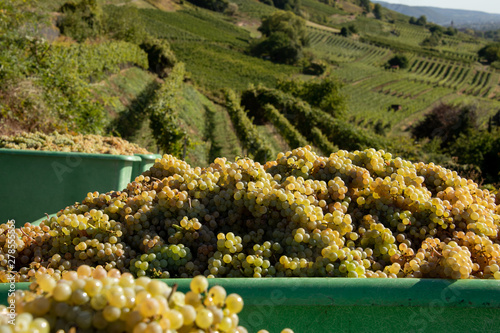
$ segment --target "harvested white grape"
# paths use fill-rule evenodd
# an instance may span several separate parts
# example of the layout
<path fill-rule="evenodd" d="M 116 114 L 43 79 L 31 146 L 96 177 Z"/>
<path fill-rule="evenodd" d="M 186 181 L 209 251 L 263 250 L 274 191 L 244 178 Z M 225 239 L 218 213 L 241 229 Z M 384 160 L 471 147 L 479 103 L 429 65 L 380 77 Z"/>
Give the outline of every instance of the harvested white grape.
<path fill-rule="evenodd" d="M 277 159 L 264 165 L 242 157 L 232 162 L 220 157 L 207 168 L 194 168 L 170 155 L 157 160 L 151 169 L 135 179 L 123 191 L 106 193 L 89 193 L 81 203 L 65 208 L 54 217 L 38 226 L 27 225 L 16 230 L 17 280 L 29 281 L 40 273 L 49 273 L 56 281 L 67 271 L 84 265 L 93 266 L 102 265 L 104 269 L 93 271 L 99 276 L 113 270 L 138 276 L 187 278 L 202 275 L 209 277 L 294 277 L 324 276 L 333 277 L 499 278 L 497 267 L 500 263 L 499 210 L 493 194 L 454 172 L 434 164 L 414 163 L 375 149 L 351 152 L 341 150 L 327 157 L 318 156 L 309 146 L 278 154 Z M 0 226 L 0 281 L 6 281 L 7 263 L 6 226 Z M 204 292 L 207 286 L 199 286 L 194 292 Z"/>
<path fill-rule="evenodd" d="M 108 137 L 91 134 L 86 135 L 78 134 L 61 134 L 54 132 L 50 134 L 46 134 L 41 132 L 37 132 L 31 133 L 25 132 L 20 134 L 11 136 L 0 136 L 0 148 L 28 150 L 53 151 L 69 152 L 92 153 L 118 155 L 151 154 L 147 150 L 133 143 L 118 137 Z"/>

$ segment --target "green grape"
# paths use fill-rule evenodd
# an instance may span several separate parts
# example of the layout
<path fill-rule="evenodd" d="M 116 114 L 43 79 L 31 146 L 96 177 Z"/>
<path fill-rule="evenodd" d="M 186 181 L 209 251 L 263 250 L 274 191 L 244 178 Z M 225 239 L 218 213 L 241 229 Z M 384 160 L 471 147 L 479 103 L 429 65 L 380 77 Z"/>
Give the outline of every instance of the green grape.
<path fill-rule="evenodd" d="M 222 306 L 224 304 L 226 297 L 226 293 L 225 289 L 219 286 L 214 286 L 209 289 L 208 294 L 213 300 L 214 305 Z"/>
<path fill-rule="evenodd" d="M 69 284 L 65 283 L 58 283 L 54 288 L 52 293 L 55 300 L 58 301 L 64 301 L 68 300 L 71 296 L 72 292 L 71 287 Z"/>
<path fill-rule="evenodd" d="M 187 305 L 182 306 L 179 310 L 183 317 L 183 325 L 185 326 L 189 326 L 194 323 L 197 313 L 195 308 L 191 305 L 187 304 Z"/>
<path fill-rule="evenodd" d="M 36 318 L 31 322 L 30 327 L 30 329 L 32 332 L 36 330 L 40 333 L 49 333 L 50 331 L 50 327 L 48 321 L 44 318 Z"/>
<path fill-rule="evenodd" d="M 208 285 L 208 281 L 205 277 L 201 276 L 197 276 L 191 280 L 190 287 L 192 291 L 199 294 L 203 292 L 207 289 Z"/>
<path fill-rule="evenodd" d="M 45 276 L 45 278 L 43 279 L 38 279 L 38 283 L 43 291 L 48 293 L 52 292 L 57 284 L 55 280 L 55 279 L 50 276 Z"/>
<path fill-rule="evenodd" d="M 108 305 L 103 308 L 102 314 L 104 319 L 109 322 L 112 322 L 119 319 L 121 314 L 121 312 L 120 308 L 114 306 Z"/>
<path fill-rule="evenodd" d="M 184 323 L 184 319 L 182 313 L 176 310 L 170 310 L 165 312 L 164 316 L 170 321 L 170 325 L 171 329 L 178 329 L 182 327 Z"/>
<path fill-rule="evenodd" d="M 213 314 L 210 310 L 206 309 L 201 309 L 203 310 L 198 311 L 195 321 L 197 326 L 203 329 L 207 329 L 208 328 L 212 325 L 214 318 Z"/>
<path fill-rule="evenodd" d="M 154 298 L 148 298 L 143 301 L 143 302 L 139 304 L 139 310 L 140 314 L 144 317 L 152 317 L 159 313 L 160 309 L 160 305 L 158 301 Z"/>
<path fill-rule="evenodd" d="M 233 293 L 233 294 L 228 295 L 226 299 L 226 307 L 230 313 L 236 314 L 240 312 L 243 308 L 243 299 L 238 295 Z"/>

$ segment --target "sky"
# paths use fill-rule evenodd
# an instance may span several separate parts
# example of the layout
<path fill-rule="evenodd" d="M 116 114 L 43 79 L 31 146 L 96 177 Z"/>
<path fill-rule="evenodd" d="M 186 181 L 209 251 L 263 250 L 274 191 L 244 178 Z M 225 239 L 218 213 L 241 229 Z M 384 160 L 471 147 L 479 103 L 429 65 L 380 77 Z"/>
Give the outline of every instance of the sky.
<path fill-rule="evenodd" d="M 426 6 L 446 8 L 459 9 L 474 10 L 483 12 L 500 14 L 500 0 L 380 0 L 385 2 L 404 5 L 415 6 Z"/>

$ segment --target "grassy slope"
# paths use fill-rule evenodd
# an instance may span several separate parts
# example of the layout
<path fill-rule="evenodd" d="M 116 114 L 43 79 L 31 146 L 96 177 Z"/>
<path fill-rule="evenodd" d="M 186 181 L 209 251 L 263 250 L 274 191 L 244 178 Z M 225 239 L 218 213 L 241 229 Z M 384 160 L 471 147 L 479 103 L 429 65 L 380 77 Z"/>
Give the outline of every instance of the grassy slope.
<path fill-rule="evenodd" d="M 294 74 L 300 70 L 296 67 L 276 64 L 264 60 L 249 56 L 244 53 L 252 39 L 249 31 L 234 25 L 229 17 L 202 9 L 188 9 L 172 13 L 150 10 L 140 10 L 149 34 L 168 39 L 179 60 L 184 62 L 194 82 L 206 92 L 215 92 L 221 89 L 229 87 L 239 90 L 245 89 L 251 83 L 255 84 L 262 83 L 273 87 L 277 78 Z M 259 5 L 266 10 L 267 5 Z"/>
<path fill-rule="evenodd" d="M 220 108 L 200 93 L 191 85 L 185 85 L 179 107 L 179 118 L 181 119 L 182 125 L 188 132 L 193 143 L 193 147 L 189 151 L 186 156 L 186 161 L 193 166 L 205 166 L 212 162 L 217 157 L 224 156 L 231 160 L 241 153 L 241 148 L 233 129 L 226 116 L 227 114 L 225 110 Z"/>
<path fill-rule="evenodd" d="M 153 86 L 157 85 L 156 76 L 148 72 L 136 67 L 132 67 L 108 78 L 94 86 L 94 90 L 99 99 L 108 105 L 108 110 L 112 119 L 112 122 L 109 127 L 113 134 L 124 133 L 124 138 L 140 145 L 155 153 L 156 147 L 153 137 L 149 128 L 149 121 L 147 117 L 143 117 L 143 110 L 146 106 L 148 101 L 152 98 L 152 93 Z M 121 126 L 114 123 L 127 119 L 134 119 Z M 129 127 L 126 132 L 121 127 Z"/>
<path fill-rule="evenodd" d="M 242 54 L 234 50 L 227 49 L 221 46 L 196 42 L 177 42 L 171 44 L 179 59 L 186 63 L 186 68 L 191 74 L 193 79 L 196 83 L 209 91 L 215 91 L 229 87 L 233 89 L 240 90 L 246 89 L 250 83 L 257 84 L 261 83 L 270 86 L 274 86 L 276 82 L 277 78 L 292 75 L 298 72 L 298 68 L 285 65 L 274 64 L 270 62 Z"/>
<path fill-rule="evenodd" d="M 272 156 L 268 157 L 268 159 L 272 160 L 276 158 L 276 157 L 279 152 L 288 151 L 290 148 L 284 139 L 278 132 L 277 130 L 272 124 L 268 123 L 268 124 L 257 126 L 259 132 L 262 136 L 266 138 L 267 142 L 270 144 L 272 152 Z"/>

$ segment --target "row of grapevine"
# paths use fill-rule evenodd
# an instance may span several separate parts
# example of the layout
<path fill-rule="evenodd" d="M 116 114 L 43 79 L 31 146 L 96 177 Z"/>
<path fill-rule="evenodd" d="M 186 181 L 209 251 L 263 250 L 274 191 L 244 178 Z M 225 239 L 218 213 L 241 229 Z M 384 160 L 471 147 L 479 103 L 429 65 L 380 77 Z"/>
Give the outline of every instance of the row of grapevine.
<path fill-rule="evenodd" d="M 338 150 L 339 149 L 328 140 L 328 136 L 324 135 L 321 130 L 317 127 L 312 127 L 311 132 L 312 142 L 326 155 L 327 155 L 334 152 Z"/>
<path fill-rule="evenodd" d="M 419 45 L 415 45 L 408 43 L 404 40 L 385 36 L 376 35 L 372 35 L 368 34 L 361 37 L 359 41 L 375 46 L 388 48 L 394 51 L 399 52 L 410 53 L 417 54 L 421 56 L 426 56 L 446 60 L 457 61 L 467 63 L 473 63 L 476 59 L 468 56 L 464 57 L 462 54 L 455 52 L 441 52 L 441 50 L 433 48 L 431 49 L 427 48 L 423 48 Z"/>
<path fill-rule="evenodd" d="M 369 52 L 366 56 L 360 58 L 356 61 L 361 62 L 370 65 L 378 66 L 387 61 L 389 57 L 392 53 L 389 49 L 383 48 L 374 48 L 373 50 Z"/>
<path fill-rule="evenodd" d="M 314 51 L 318 52 L 330 58 L 335 61 L 344 62 L 360 61 L 371 65 L 380 64 L 380 60 L 388 55 L 391 52 L 386 48 L 377 47 L 347 38 L 339 36 L 327 31 L 316 28 L 309 28 L 309 39 L 311 47 Z"/>
<path fill-rule="evenodd" d="M 464 37 L 460 38 L 453 36 L 442 35 L 442 45 L 436 46 L 435 49 L 437 49 L 448 58 L 453 58 L 460 61 L 463 60 L 467 62 L 472 62 L 477 61 L 477 52 L 481 46 L 477 41 L 464 39 Z M 431 36 L 431 34 L 428 30 L 418 26 L 404 25 L 400 24 L 392 30 L 390 35 L 385 36 L 386 39 L 401 42 L 416 47 L 420 47 L 421 43 L 427 38 Z"/>
<path fill-rule="evenodd" d="M 424 39 L 430 36 L 429 30 L 424 30 L 421 26 L 415 27 L 417 26 L 399 24 L 393 28 L 391 35 L 386 38 L 397 40 L 404 41 L 404 43 L 409 44 L 414 46 L 418 46 Z"/>
<path fill-rule="evenodd" d="M 328 36 L 323 30 L 317 29 L 310 27 L 310 34 L 309 32 L 308 39 L 310 44 L 316 44 L 324 42 L 324 40 L 328 38 Z"/>
<path fill-rule="evenodd" d="M 319 109 L 313 108 L 307 103 L 299 99 L 275 89 L 271 89 L 260 86 L 249 89 L 242 94 L 242 102 L 256 118 L 262 115 L 262 109 L 267 104 L 271 104 L 283 114 L 301 134 L 316 146 L 321 149 L 331 149 L 332 143 L 343 149 L 347 149 L 354 150 L 369 146 L 382 147 L 382 143 L 376 137 L 370 137 L 365 133 L 358 130 L 348 122 L 338 119 Z M 318 128 L 322 135 L 316 130 L 313 130 L 314 126 Z"/>
<path fill-rule="evenodd" d="M 433 83 L 429 83 L 406 71 L 388 71 L 380 68 L 378 72 L 367 72 L 365 78 L 354 83 L 344 86 L 343 93 L 350 96 L 349 113 L 351 120 L 356 119 L 363 122 L 364 125 L 371 124 L 382 124 L 387 130 L 399 132 L 407 123 L 409 117 L 413 117 L 418 114 L 427 109 L 438 100 L 442 99 L 455 92 L 452 89 L 441 86 L 437 86 Z M 350 68 L 357 68 L 353 64 Z M 361 71 L 363 67 L 359 66 Z"/>
<path fill-rule="evenodd" d="M 157 145 L 165 152 L 180 157 L 187 139 L 187 132 L 179 126 L 180 122 L 178 118 L 178 113 L 177 111 L 180 93 L 182 88 L 182 84 L 185 76 L 185 71 L 184 64 L 179 61 L 174 67 L 170 74 L 156 93 L 154 98 L 145 111 L 150 115 L 150 126 Z"/>
<path fill-rule="evenodd" d="M 408 79 L 400 79 L 381 86 L 375 87 L 372 91 L 380 93 L 386 95 L 394 96 L 405 99 L 413 99 L 417 98 L 432 89 L 432 85 L 425 82 L 411 81 L 406 80 Z"/>
<path fill-rule="evenodd" d="M 264 107 L 264 113 L 267 119 L 271 121 L 273 125 L 278 131 L 282 137 L 286 140 L 287 144 L 292 148 L 302 147 L 308 145 L 307 141 L 293 125 L 289 122 L 287 118 L 280 113 L 272 104 L 266 104 Z"/>
<path fill-rule="evenodd" d="M 355 62 L 353 63 L 346 63 L 340 67 L 335 70 L 335 75 L 342 79 L 345 82 L 350 84 L 357 85 L 367 80 L 371 77 L 379 75 L 381 72 L 381 68 L 359 62 Z"/>
<path fill-rule="evenodd" d="M 495 100 L 500 101 L 500 85 L 498 85 L 496 86 L 491 88 L 491 90 L 487 93 L 487 97 Z"/>
<path fill-rule="evenodd" d="M 496 84 L 494 78 L 498 75 L 495 71 L 480 69 L 475 70 L 469 66 L 453 61 L 442 61 L 432 58 L 418 58 L 412 62 L 409 72 L 415 75 L 414 78 L 417 81 L 422 81 L 427 83 L 459 90 L 465 94 L 482 97 L 487 97 L 489 92 Z"/>
<path fill-rule="evenodd" d="M 148 69 L 148 60 L 147 55 L 140 47 L 135 44 L 129 43 L 122 41 L 107 41 L 102 43 L 98 43 L 72 44 L 68 46 L 60 44 L 54 44 L 52 48 L 50 61 L 59 62 L 65 62 L 70 61 L 76 69 L 80 77 L 89 79 L 93 81 L 101 80 L 107 75 L 118 72 L 123 67 L 129 65 L 133 65 Z"/>
<path fill-rule="evenodd" d="M 465 56 L 470 56 L 474 58 L 477 57 L 477 51 L 482 47 L 484 42 L 482 42 L 477 39 L 472 38 L 468 39 L 462 36 L 459 38 L 455 36 L 444 36 L 445 45 L 440 48 L 444 51 L 461 53 Z"/>
<path fill-rule="evenodd" d="M 147 31 L 157 37 L 173 40 L 192 41 L 211 41 L 225 43 L 242 48 L 247 46 L 247 40 L 249 36 L 249 32 L 230 23 L 225 21 L 222 14 L 203 9 L 178 11 L 173 13 L 150 9 L 140 9 L 141 16 L 144 18 L 145 27 Z"/>
<path fill-rule="evenodd" d="M 256 119 L 264 118 L 269 110 L 266 111 L 265 106 L 271 105 L 280 112 L 283 112 L 285 117 L 298 131 L 307 140 L 311 142 L 326 154 L 332 151 L 335 146 L 330 142 L 326 136 L 317 134 L 317 130 L 314 134 L 311 128 L 316 125 L 312 120 L 311 122 L 313 110 L 309 104 L 302 100 L 291 95 L 275 89 L 270 89 L 258 86 L 257 88 L 250 88 L 242 94 L 242 103 L 248 107 Z"/>
<path fill-rule="evenodd" d="M 456 57 L 460 60 L 464 60 L 468 62 L 473 62 L 478 61 L 477 50 L 473 53 L 468 53 L 458 52 L 454 50 L 453 51 L 447 50 L 442 50 L 443 54 Z"/>
<path fill-rule="evenodd" d="M 272 151 L 268 143 L 260 136 L 257 128 L 248 117 L 247 114 L 241 106 L 240 102 L 234 91 L 230 90 L 225 90 L 226 107 L 239 138 L 253 159 L 260 162 L 264 162 L 272 156 Z"/>
<path fill-rule="evenodd" d="M 490 71 L 489 72 L 483 71 L 477 71 L 473 77 L 471 82 L 468 87 L 463 90 L 463 93 L 475 96 L 482 97 L 488 97 L 490 91 L 491 91 L 497 86 L 498 82 L 498 77 L 499 77 L 498 73 Z"/>

